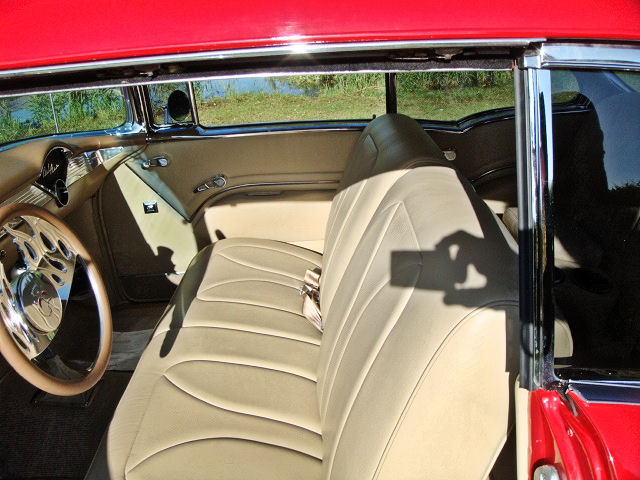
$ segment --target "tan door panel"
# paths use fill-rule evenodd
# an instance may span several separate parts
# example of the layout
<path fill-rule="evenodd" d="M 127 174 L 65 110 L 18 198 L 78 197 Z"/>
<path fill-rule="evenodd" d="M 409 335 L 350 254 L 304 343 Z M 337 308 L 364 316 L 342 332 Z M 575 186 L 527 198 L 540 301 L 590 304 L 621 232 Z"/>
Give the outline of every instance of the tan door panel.
<path fill-rule="evenodd" d="M 147 185 L 125 164 L 116 169 L 108 178 L 100 191 L 101 211 L 107 237 L 116 272 L 120 279 L 127 297 L 134 300 L 166 299 L 173 291 L 180 278 L 178 274 L 184 271 L 199 249 L 191 225 L 153 190 Z M 145 214 L 143 206 L 143 202 L 157 202 L 157 213 Z"/>
<path fill-rule="evenodd" d="M 321 131 L 285 132 L 165 141 L 150 143 L 144 153 L 128 162 L 129 167 L 187 219 L 191 219 L 201 205 L 216 196 L 240 189 L 244 192 L 254 190 L 264 190 L 265 186 L 287 185 L 302 189 L 335 189 L 340 179 L 348 158 L 360 134 L 358 130 L 344 131 Z M 217 174 L 223 174 L 227 181 L 224 187 L 194 193 L 194 188 Z M 161 156 L 170 160 L 166 167 L 142 168 L 142 162 Z"/>
<path fill-rule="evenodd" d="M 211 239 L 238 237 L 251 237 L 283 241 L 301 246 L 321 253 L 324 245 L 324 236 L 334 191 L 289 191 L 266 195 L 235 195 L 215 204 L 203 207 L 203 215 L 199 218 L 198 223 L 203 222 Z"/>
<path fill-rule="evenodd" d="M 333 131 L 306 131 L 165 140 L 149 143 L 146 149 L 119 167 L 109 176 L 100 192 L 102 217 L 115 270 L 127 297 L 133 300 L 167 299 L 175 287 L 174 272 L 183 272 L 199 249 L 221 237 L 261 237 L 293 243 L 318 251 L 322 249 L 326 224 L 331 202 L 345 165 L 360 134 L 358 130 L 337 130 Z M 224 174 L 228 183 L 223 187 L 194 193 L 194 187 L 216 174 Z M 168 159 L 168 165 L 143 168 L 144 162 L 159 157 Z M 144 214 L 143 202 L 157 202 L 158 213 Z"/>

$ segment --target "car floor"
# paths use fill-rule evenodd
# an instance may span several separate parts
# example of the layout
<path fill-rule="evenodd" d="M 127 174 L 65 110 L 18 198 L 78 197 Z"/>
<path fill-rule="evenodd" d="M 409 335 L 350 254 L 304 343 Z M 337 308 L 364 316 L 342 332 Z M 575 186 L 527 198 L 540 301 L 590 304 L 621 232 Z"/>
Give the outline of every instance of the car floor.
<path fill-rule="evenodd" d="M 25 381 L 0 357 L 0 479 L 41 479 L 82 479 L 85 474 L 116 407 L 131 377 L 132 371 L 108 371 L 95 388 L 86 395 L 65 399 L 45 394 Z M 153 329 L 165 307 L 164 303 L 120 306 L 112 309 L 114 331 L 131 332 Z M 72 331 L 78 331 L 75 326 L 93 316 L 93 309 L 80 305 L 70 304 L 65 316 L 73 319 L 69 323 Z M 72 348 L 69 352 L 82 353 L 82 348 Z M 84 405 L 88 398 L 90 404 Z"/>

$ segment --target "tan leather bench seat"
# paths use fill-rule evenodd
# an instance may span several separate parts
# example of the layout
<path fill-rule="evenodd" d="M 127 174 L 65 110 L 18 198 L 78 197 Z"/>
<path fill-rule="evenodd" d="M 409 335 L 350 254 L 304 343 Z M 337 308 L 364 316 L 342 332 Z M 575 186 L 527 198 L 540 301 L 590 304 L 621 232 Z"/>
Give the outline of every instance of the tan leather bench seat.
<path fill-rule="evenodd" d="M 323 251 L 320 299 L 325 331 L 320 335 L 301 315 L 302 300 L 295 288 L 309 266 L 317 265 L 320 256 L 301 248 L 257 240 L 225 240 L 201 252 L 194 260 L 131 379 L 87 478 L 180 479 L 310 479 L 487 478 L 512 426 L 510 403 L 518 362 L 517 256 L 490 210 L 455 169 L 446 163 L 430 138 L 409 118 L 392 114 L 374 120 L 363 134 L 332 207 Z"/>

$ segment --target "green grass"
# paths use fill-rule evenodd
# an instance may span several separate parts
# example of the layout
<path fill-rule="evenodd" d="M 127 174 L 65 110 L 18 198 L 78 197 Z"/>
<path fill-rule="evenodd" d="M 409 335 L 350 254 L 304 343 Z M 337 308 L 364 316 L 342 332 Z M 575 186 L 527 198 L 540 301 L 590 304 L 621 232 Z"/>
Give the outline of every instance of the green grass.
<path fill-rule="evenodd" d="M 198 108 L 200 123 L 207 126 L 268 122 L 356 119 L 368 119 L 385 113 L 384 88 L 374 86 L 345 92 L 338 90 L 321 91 L 314 97 L 310 96 L 283 94 L 238 94 L 199 103 Z M 513 106 L 513 89 L 509 86 L 474 87 L 411 93 L 405 94 L 398 98 L 398 111 L 419 119 L 442 120 L 458 120 L 474 113 L 502 107 Z"/>
<path fill-rule="evenodd" d="M 514 107 L 514 95 L 512 86 L 496 86 L 494 87 L 469 87 L 447 90 L 440 90 L 407 94 L 403 96 L 398 95 L 398 112 L 403 113 L 417 119 L 437 120 L 446 121 L 458 120 L 475 113 L 505 107 Z"/>
<path fill-rule="evenodd" d="M 372 118 L 373 114 L 380 115 L 385 112 L 385 98 L 374 93 L 353 95 L 341 93 L 335 93 L 314 97 L 286 94 L 244 94 L 232 95 L 225 98 L 216 98 L 198 105 L 200 123 L 209 126 L 280 121 L 362 119 Z"/>
<path fill-rule="evenodd" d="M 126 114 L 122 111 L 103 111 L 94 116 L 82 115 L 74 115 L 65 120 L 58 121 L 59 133 L 91 131 L 96 130 L 110 129 L 123 124 L 126 119 Z M 52 119 L 42 123 L 37 127 L 26 125 L 10 117 L 0 118 L 0 144 L 21 139 L 44 135 L 50 135 L 56 133 L 55 125 Z"/>
<path fill-rule="evenodd" d="M 51 94 L 41 94 L 24 97 L 17 99 L 22 101 L 18 109 L 29 111 L 32 122 L 28 124 L 19 121 L 12 117 L 12 109 L 16 105 L 8 99 L 0 99 L 0 144 L 20 139 L 56 133 L 56 125 L 53 117 L 52 103 L 57 115 L 59 133 L 77 132 L 110 129 L 120 126 L 126 121 L 126 112 L 121 91 L 117 89 L 97 89 L 88 91 L 61 92 Z"/>

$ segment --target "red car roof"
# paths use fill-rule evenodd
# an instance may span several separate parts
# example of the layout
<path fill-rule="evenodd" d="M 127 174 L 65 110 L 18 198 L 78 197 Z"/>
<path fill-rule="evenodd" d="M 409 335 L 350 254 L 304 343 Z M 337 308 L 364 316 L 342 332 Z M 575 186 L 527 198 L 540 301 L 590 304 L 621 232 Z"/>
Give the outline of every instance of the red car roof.
<path fill-rule="evenodd" d="M 2 28 L 0 32 L 0 70 L 66 63 L 162 54 L 280 45 L 298 43 L 487 38 L 542 38 L 640 40 L 640 0 L 542 0 L 534 1 L 498 0 L 419 1 L 399 0 L 383 2 L 355 0 L 331 0 L 315 1 L 289 0 L 217 1 L 209 0 L 144 2 L 132 0 L 36 0 L 30 1 L 0 0 L 2 8 Z"/>

